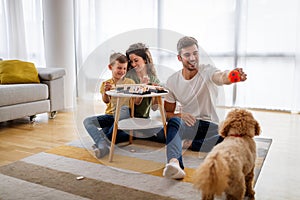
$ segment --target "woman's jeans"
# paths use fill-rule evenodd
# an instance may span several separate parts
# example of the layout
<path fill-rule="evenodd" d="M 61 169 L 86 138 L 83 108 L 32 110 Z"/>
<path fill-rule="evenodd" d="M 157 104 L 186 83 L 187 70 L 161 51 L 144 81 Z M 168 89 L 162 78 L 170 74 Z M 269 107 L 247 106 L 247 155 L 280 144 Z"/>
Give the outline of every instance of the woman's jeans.
<path fill-rule="evenodd" d="M 192 140 L 192 144 L 191 149 L 195 151 L 209 152 L 215 145 L 223 141 L 222 137 L 218 135 L 218 125 L 211 122 L 200 120 L 196 120 L 196 123 L 192 126 L 187 126 L 181 118 L 177 117 L 173 117 L 168 121 L 167 128 L 167 137 L 166 141 L 167 147 L 167 159 L 168 163 L 173 157 L 179 160 L 180 168 L 184 169 L 182 157 L 182 140 L 187 139 Z"/>
<path fill-rule="evenodd" d="M 113 127 L 114 123 L 114 116 L 112 115 L 105 114 L 103 115 L 87 117 L 84 121 L 83 123 L 87 131 L 94 141 L 96 146 L 96 147 L 100 148 L 107 144 L 105 140 L 107 137 L 110 141 L 111 140 Z M 129 137 L 129 136 L 126 132 L 119 130 L 118 131 L 116 140 L 116 144 L 117 143 L 125 141 L 128 141 Z M 121 107 L 120 114 L 120 118 L 119 120 L 125 119 L 130 117 L 130 115 L 129 108 L 124 106 L 125 107 Z"/>

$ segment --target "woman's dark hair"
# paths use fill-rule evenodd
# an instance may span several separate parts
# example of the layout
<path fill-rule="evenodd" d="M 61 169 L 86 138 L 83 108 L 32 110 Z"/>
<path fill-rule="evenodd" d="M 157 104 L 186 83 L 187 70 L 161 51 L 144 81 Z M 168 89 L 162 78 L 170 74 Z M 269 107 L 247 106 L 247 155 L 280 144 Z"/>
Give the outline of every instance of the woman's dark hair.
<path fill-rule="evenodd" d="M 156 76 L 156 72 L 153 64 L 153 60 L 150 52 L 148 48 L 145 44 L 141 43 L 137 43 L 130 45 L 126 52 L 126 55 L 129 62 L 128 69 L 129 70 L 133 68 L 131 64 L 129 56 L 130 54 L 134 54 L 140 57 L 144 60 L 146 65 L 147 65 L 147 71 L 148 73 Z"/>

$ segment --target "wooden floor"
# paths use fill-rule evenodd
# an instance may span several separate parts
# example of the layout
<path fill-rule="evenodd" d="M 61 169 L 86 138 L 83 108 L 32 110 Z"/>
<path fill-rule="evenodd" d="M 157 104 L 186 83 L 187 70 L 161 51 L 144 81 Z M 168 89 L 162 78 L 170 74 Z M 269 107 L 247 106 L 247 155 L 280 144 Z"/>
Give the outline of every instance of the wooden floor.
<path fill-rule="evenodd" d="M 73 116 L 73 112 L 60 112 L 55 119 L 48 119 L 48 115 L 46 113 L 37 115 L 36 122 L 32 123 L 29 120 L 29 118 L 24 118 L 7 122 L 0 122 L 0 166 L 16 161 L 36 153 L 45 151 L 45 150 L 64 144 L 78 137 L 74 128 Z"/>

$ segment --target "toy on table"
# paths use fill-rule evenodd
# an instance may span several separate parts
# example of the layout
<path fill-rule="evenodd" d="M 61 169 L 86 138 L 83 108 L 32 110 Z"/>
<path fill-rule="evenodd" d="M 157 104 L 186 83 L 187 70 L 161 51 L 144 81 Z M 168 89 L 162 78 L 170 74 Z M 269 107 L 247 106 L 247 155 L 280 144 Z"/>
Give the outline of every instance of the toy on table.
<path fill-rule="evenodd" d="M 238 70 L 233 70 L 229 73 L 228 78 L 229 79 L 231 83 L 233 83 L 241 81 L 241 76 Z"/>
<path fill-rule="evenodd" d="M 167 93 L 167 92 L 162 86 L 156 85 L 137 84 L 136 84 L 121 84 L 116 86 L 116 91 L 119 93 L 132 94 L 136 94 L 141 95 L 155 93 Z"/>

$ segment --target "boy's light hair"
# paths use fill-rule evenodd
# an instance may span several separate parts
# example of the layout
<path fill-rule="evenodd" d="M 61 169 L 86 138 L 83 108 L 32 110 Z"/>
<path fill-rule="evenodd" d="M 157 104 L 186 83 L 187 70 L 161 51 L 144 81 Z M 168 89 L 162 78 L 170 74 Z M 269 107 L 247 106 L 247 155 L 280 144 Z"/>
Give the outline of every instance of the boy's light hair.
<path fill-rule="evenodd" d="M 117 61 L 120 63 L 127 63 L 128 61 L 127 57 L 123 54 L 118 52 L 116 53 L 112 53 L 110 56 L 110 65 L 116 64 L 114 63 Z"/>
<path fill-rule="evenodd" d="M 178 54 L 179 55 L 181 54 L 181 50 L 184 48 L 189 47 L 193 45 L 196 45 L 198 49 L 198 42 L 195 38 L 188 36 L 184 36 L 186 37 L 182 37 L 181 40 L 180 38 L 177 44 L 177 48 Z"/>

